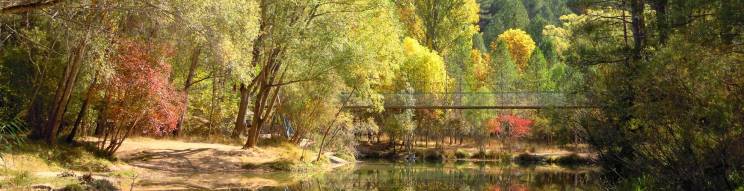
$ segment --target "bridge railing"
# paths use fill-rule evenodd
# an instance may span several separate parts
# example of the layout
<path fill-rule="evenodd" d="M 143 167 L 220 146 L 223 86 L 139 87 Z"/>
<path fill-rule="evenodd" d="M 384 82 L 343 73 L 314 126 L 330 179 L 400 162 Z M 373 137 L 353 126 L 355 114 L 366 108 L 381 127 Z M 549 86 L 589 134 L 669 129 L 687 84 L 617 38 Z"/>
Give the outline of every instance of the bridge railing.
<path fill-rule="evenodd" d="M 416 106 L 421 107 L 429 106 L 440 107 L 446 106 L 465 107 L 570 107 L 591 106 L 590 101 L 581 95 L 558 92 L 484 92 L 474 92 L 472 93 L 395 93 L 383 94 L 384 107 L 412 107 Z M 370 106 L 369 102 L 350 100 L 347 105 L 349 107 L 366 107 Z"/>

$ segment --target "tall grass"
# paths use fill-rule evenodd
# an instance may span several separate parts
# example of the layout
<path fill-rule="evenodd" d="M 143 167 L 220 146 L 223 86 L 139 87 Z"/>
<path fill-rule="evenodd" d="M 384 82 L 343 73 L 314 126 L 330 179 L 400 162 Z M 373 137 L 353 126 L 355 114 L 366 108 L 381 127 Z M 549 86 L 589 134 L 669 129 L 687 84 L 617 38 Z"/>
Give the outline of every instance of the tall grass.
<path fill-rule="evenodd" d="M 25 143 L 25 137 L 24 135 L 28 128 L 27 124 L 19 118 L 14 119 L 5 121 L 0 121 L 0 160 L 4 160 L 3 155 L 4 153 L 16 148 L 21 145 Z"/>

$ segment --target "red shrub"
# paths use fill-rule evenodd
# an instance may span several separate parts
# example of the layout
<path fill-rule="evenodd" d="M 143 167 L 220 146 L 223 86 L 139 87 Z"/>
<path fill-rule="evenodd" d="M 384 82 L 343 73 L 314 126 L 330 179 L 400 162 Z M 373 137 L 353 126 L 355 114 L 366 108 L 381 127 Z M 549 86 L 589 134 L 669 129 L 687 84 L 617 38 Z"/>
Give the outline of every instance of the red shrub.
<path fill-rule="evenodd" d="M 508 129 L 510 131 L 505 135 L 508 136 L 518 138 L 526 136 L 529 133 L 531 126 L 535 123 L 531 120 L 522 118 L 518 116 L 514 115 L 501 115 L 498 117 L 492 118 L 488 120 L 486 124 L 489 129 L 491 133 L 500 134 L 504 134 L 504 129 Z"/>
<path fill-rule="evenodd" d="M 109 118 L 118 126 L 140 130 L 144 134 L 162 135 L 174 130 L 180 114 L 184 100 L 183 94 L 175 89 L 169 81 L 171 66 L 164 60 L 173 53 L 170 48 L 161 44 L 155 44 L 138 41 L 126 40 L 117 41 L 118 46 L 117 53 L 112 59 L 114 65 L 112 74 L 106 84 L 109 102 Z"/>

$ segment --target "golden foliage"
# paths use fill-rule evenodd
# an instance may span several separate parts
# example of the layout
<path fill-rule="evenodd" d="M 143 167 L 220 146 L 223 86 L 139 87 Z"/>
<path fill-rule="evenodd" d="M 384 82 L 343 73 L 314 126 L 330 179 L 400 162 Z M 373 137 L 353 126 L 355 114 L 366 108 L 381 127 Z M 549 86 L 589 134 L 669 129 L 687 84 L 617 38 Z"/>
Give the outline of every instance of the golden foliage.
<path fill-rule="evenodd" d="M 415 39 L 420 40 L 424 38 L 425 34 L 423 27 L 423 23 L 420 17 L 416 13 L 415 7 L 411 6 L 406 6 L 399 9 L 400 18 L 400 22 L 404 24 L 406 31 L 407 35 L 412 37 Z"/>
<path fill-rule="evenodd" d="M 526 69 L 528 62 L 533 50 L 536 48 L 536 44 L 529 35 L 525 31 L 518 29 L 510 29 L 499 35 L 498 40 L 501 40 L 507 43 L 510 55 L 517 65 L 518 69 L 523 72 Z M 497 41 L 493 41 L 495 42 L 491 44 L 492 49 L 496 49 Z"/>
<path fill-rule="evenodd" d="M 475 1 L 477 0 L 466 0 L 462 3 L 464 3 L 464 6 L 459 10 L 463 12 L 461 14 L 465 16 L 466 17 L 466 21 L 472 23 L 476 23 L 479 21 L 480 17 L 479 12 L 480 14 L 480 5 Z"/>
<path fill-rule="evenodd" d="M 489 75 L 490 69 L 489 62 L 490 64 L 490 55 L 481 53 L 478 49 L 472 49 L 471 52 L 471 58 L 473 66 L 472 65 L 473 71 L 473 75 L 475 79 L 479 82 L 484 83 L 487 79 Z"/>
<path fill-rule="evenodd" d="M 403 42 L 404 54 L 406 58 L 401 70 L 416 91 L 425 92 L 443 92 L 446 86 L 445 83 L 448 79 L 443 58 L 436 53 L 421 45 L 414 39 L 406 37 Z"/>

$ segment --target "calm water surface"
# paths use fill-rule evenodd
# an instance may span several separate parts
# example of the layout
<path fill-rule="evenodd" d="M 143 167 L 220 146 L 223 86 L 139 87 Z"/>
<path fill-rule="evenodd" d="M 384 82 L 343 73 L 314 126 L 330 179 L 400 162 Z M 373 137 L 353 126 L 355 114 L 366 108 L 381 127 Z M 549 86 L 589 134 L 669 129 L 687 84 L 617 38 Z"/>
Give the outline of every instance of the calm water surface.
<path fill-rule="evenodd" d="M 424 190 L 432 191 L 447 190 L 468 190 L 511 191 L 544 190 L 601 190 L 597 176 L 597 168 L 591 167 L 578 167 L 570 168 L 554 166 L 522 166 L 480 162 L 434 163 L 421 163 L 413 164 L 382 162 L 362 162 L 348 168 L 336 170 L 300 181 L 287 186 L 262 189 L 267 190 L 353 190 Z"/>

